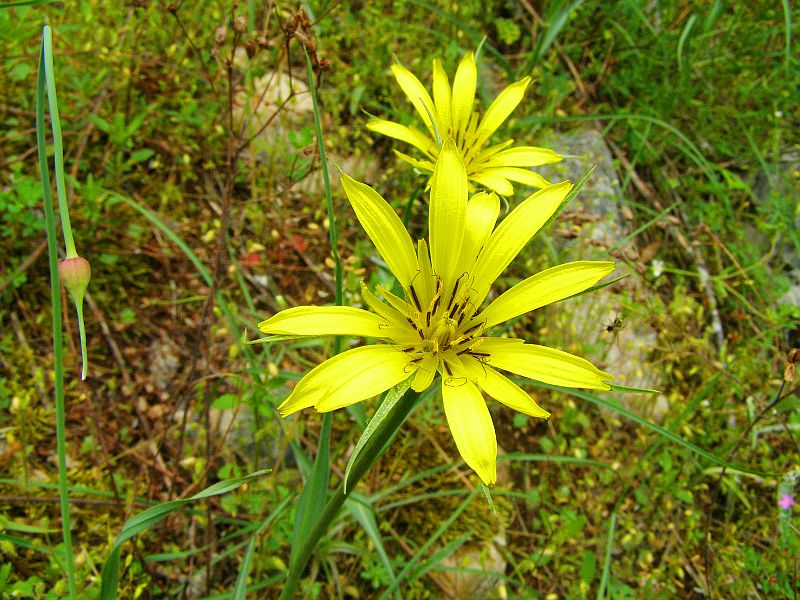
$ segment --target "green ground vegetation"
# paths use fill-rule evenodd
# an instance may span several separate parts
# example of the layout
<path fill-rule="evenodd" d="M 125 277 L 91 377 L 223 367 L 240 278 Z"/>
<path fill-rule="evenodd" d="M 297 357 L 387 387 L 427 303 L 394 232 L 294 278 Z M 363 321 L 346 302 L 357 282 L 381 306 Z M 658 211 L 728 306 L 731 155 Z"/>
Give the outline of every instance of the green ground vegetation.
<path fill-rule="evenodd" d="M 798 182 L 800 61 L 796 50 L 800 13 L 788 2 L 501 1 L 269 2 L 219 0 L 203 3 L 138 0 L 126 3 L 0 2 L 0 472 L 0 596 L 27 598 L 66 598 L 58 506 L 48 272 L 34 129 L 36 72 L 42 23 L 51 24 L 75 243 L 94 271 L 86 302 L 90 375 L 82 382 L 76 321 L 65 301 L 67 364 L 67 453 L 79 597 L 98 597 L 100 572 L 125 519 L 157 503 L 190 497 L 215 482 L 271 468 L 233 492 L 188 505 L 122 546 L 120 598 L 227 598 L 242 581 L 252 597 L 277 597 L 289 558 L 296 503 L 316 448 L 321 419 L 314 412 L 281 420 L 275 410 L 294 380 L 332 352 L 327 340 L 249 346 L 259 321 L 287 306 L 334 302 L 333 264 L 303 49 L 311 56 L 331 163 L 378 189 L 421 236 L 424 232 L 423 182 L 364 126 L 370 114 L 410 123 L 416 118 L 388 72 L 394 60 L 427 77 L 435 56 L 452 75 L 462 53 L 480 46 L 480 93 L 485 103 L 506 83 L 530 74 L 535 81 L 506 130 L 524 145 L 584 126 L 601 130 L 613 152 L 634 253 L 620 257 L 650 293 L 647 304 L 631 298 L 616 307 L 628 323 L 644 321 L 657 333 L 645 370 L 657 371 L 670 406 L 660 426 L 721 459 L 772 477 L 730 471 L 609 406 L 542 387 L 531 388 L 553 416 L 547 423 L 492 409 L 503 455 L 492 509 L 459 459 L 437 402 L 424 402 L 358 489 L 360 503 L 345 510 L 315 554 L 302 586 L 305 598 L 442 598 L 480 568 L 463 560 L 468 548 L 489 560 L 489 541 L 500 536 L 487 597 L 537 598 L 796 598 L 800 557 L 800 399 L 787 352 L 800 345 L 800 309 L 785 301 L 800 261 Z M 345 303 L 360 303 L 359 281 L 387 282 L 389 276 L 334 184 Z M 338 482 L 361 430 L 359 412 L 338 411 L 333 418 L 331 479 Z M 515 326 L 557 338 L 570 325 L 568 301 L 551 321 L 535 315 Z M 551 266 L 553 246 L 539 240 L 528 265 Z M 623 327 L 599 339 L 607 346 L 628 335 Z"/>

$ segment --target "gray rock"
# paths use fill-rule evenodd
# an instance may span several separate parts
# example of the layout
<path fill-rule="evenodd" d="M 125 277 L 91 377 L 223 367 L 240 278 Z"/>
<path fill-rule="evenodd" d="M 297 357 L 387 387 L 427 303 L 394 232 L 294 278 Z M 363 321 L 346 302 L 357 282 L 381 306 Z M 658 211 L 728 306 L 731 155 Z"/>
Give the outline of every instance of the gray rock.
<path fill-rule="evenodd" d="M 659 368 L 650 366 L 650 357 L 657 340 L 657 333 L 649 322 L 646 308 L 659 301 L 643 284 L 642 276 L 625 263 L 643 262 L 633 239 L 625 239 L 631 230 L 623 216 L 621 187 L 614 166 L 614 160 L 600 133 L 592 129 L 581 129 L 570 133 L 552 135 L 544 144 L 567 157 L 562 161 L 539 171 L 553 182 L 568 179 L 574 183 L 582 179 L 595 164 L 596 170 L 573 202 L 552 226 L 550 233 L 560 262 L 579 260 L 616 260 L 616 268 L 612 278 L 628 273 L 628 277 L 604 289 L 559 303 L 545 309 L 545 322 L 555 324 L 545 328 L 545 344 L 581 355 L 614 375 L 617 384 L 633 387 L 664 390 Z M 659 421 L 663 419 L 669 408 L 666 395 L 614 394 L 613 398 L 629 409 L 644 417 Z"/>
<path fill-rule="evenodd" d="M 793 222 L 795 230 L 800 230 L 800 199 L 797 194 L 800 187 L 800 151 L 785 152 L 776 163 L 758 173 L 753 183 L 753 191 L 758 201 L 762 203 L 768 203 L 773 196 L 786 196 L 790 198 L 795 209 Z M 800 307 L 800 250 L 788 240 L 780 239 L 776 249 L 775 257 L 771 265 L 774 270 L 787 274 L 791 282 L 791 287 L 778 300 L 779 304 Z"/>

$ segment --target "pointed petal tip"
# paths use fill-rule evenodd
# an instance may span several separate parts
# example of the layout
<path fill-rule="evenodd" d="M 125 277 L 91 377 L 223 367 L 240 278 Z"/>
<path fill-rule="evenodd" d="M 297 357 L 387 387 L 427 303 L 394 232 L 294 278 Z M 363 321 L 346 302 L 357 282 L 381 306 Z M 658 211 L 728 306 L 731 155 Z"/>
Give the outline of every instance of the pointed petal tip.
<path fill-rule="evenodd" d="M 292 410 L 287 408 L 288 399 L 276 408 L 281 416 L 281 418 L 285 418 L 289 416 L 298 410 Z"/>
<path fill-rule="evenodd" d="M 491 487 L 495 485 L 497 480 L 496 468 L 496 464 L 491 467 L 491 469 L 488 465 L 478 470 L 474 470 L 484 484 Z"/>

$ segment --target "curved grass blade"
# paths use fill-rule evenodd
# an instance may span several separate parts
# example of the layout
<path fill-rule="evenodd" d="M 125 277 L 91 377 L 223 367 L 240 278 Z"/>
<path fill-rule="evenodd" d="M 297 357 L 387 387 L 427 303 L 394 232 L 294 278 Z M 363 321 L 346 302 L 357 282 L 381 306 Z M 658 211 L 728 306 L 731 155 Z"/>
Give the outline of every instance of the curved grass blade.
<path fill-rule="evenodd" d="M 485 47 L 488 53 L 492 55 L 505 72 L 510 81 L 516 79 L 515 74 L 509 63 L 503 55 L 489 43 L 484 43 L 485 36 L 477 32 L 447 12 L 423 0 L 409 0 L 413 3 L 450 22 L 468 35 L 476 47 Z"/>
<path fill-rule="evenodd" d="M 361 494 L 355 493 L 351 493 L 350 497 L 345 502 L 344 507 L 350 514 L 361 526 L 375 547 L 375 549 L 382 563 L 391 584 L 395 584 L 396 578 L 391 562 L 383 544 L 374 509 L 371 504 L 369 498 Z M 400 598 L 399 593 L 395 592 L 395 597 Z"/>
<path fill-rule="evenodd" d="M 552 16 L 548 15 L 546 19 L 547 25 L 544 35 L 539 38 L 540 39 L 527 66 L 528 73 L 540 62 L 544 55 L 556 40 L 558 36 L 566 25 L 571 14 L 583 4 L 584 0 L 575 0 L 570 3 L 564 2 L 550 3 Z"/>
<path fill-rule="evenodd" d="M 246 482 L 270 472 L 270 468 L 256 472 L 244 477 L 218 482 L 189 498 L 165 502 L 152 507 L 134 516 L 125 523 L 122 530 L 115 540 L 112 550 L 102 569 L 100 597 L 101 600 L 114 600 L 116 596 L 119 579 L 120 557 L 122 546 L 126 541 L 165 519 L 171 513 L 185 505 L 201 499 L 223 494 L 236 489 Z"/>
<path fill-rule="evenodd" d="M 632 387 L 611 383 L 611 390 L 617 392 L 629 393 L 646 394 L 652 395 L 661 393 L 659 390 L 642 388 Z"/>
<path fill-rule="evenodd" d="M 288 495 L 269 515 L 252 535 L 242 560 L 242 563 L 233 592 L 231 596 L 231 600 L 246 600 L 247 586 L 247 579 L 249 575 L 256 543 L 259 537 L 274 521 L 279 516 L 292 499 Z"/>
<path fill-rule="evenodd" d="M 601 579 L 596 596 L 597 600 L 602 600 L 606 595 L 606 590 L 609 580 L 614 536 L 617 517 L 617 513 L 615 511 L 611 516 L 609 527 L 608 536 Z"/>
<path fill-rule="evenodd" d="M 682 446 L 714 463 L 724 467 L 729 470 L 758 476 L 766 478 L 774 478 L 781 475 L 762 471 L 747 467 L 735 465 L 689 442 L 671 431 L 653 423 L 612 402 L 597 397 L 579 390 L 564 388 L 530 380 L 524 380 L 525 382 L 535 386 L 561 392 L 587 401 L 617 413 L 624 417 L 652 430 L 667 439 Z"/>
<path fill-rule="evenodd" d="M 428 550 L 448 529 L 468 506 L 480 491 L 480 488 L 475 487 L 472 491 L 459 505 L 442 524 L 426 541 L 418 550 L 414 556 L 410 558 L 397 577 L 395 584 L 389 586 L 380 597 L 380 600 L 385 600 L 397 587 L 398 583 L 406 581 L 410 573 Z M 417 576 L 423 575 L 417 571 Z"/>

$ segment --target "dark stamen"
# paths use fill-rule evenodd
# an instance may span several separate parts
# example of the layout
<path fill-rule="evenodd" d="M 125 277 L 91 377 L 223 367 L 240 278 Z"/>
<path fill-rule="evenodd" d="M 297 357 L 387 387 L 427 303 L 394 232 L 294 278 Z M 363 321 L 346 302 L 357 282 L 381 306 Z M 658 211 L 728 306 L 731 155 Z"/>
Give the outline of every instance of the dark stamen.
<path fill-rule="evenodd" d="M 411 297 L 418 312 L 421 312 L 421 305 L 416 293 L 413 283 L 409 288 Z"/>
<path fill-rule="evenodd" d="M 466 271 L 457 279 L 449 302 L 446 310 L 449 312 L 455 299 L 456 298 L 461 279 L 466 275 Z"/>
<path fill-rule="evenodd" d="M 484 323 L 479 323 L 464 331 L 462 335 L 466 337 L 467 336 L 472 332 L 476 330 L 481 327 Z"/>
<path fill-rule="evenodd" d="M 422 331 L 420 327 L 409 317 L 406 317 L 407 322 L 415 329 L 420 337 L 420 338 L 424 340 L 424 336 Z"/>
<path fill-rule="evenodd" d="M 452 308 L 451 312 L 450 310 L 449 318 L 452 319 L 453 319 L 456 313 L 457 312 L 458 312 L 460 306 L 457 302 Z"/>
<path fill-rule="evenodd" d="M 435 313 L 437 309 L 441 299 L 441 295 L 438 295 L 435 300 L 433 306 L 431 310 L 432 313 Z"/>

